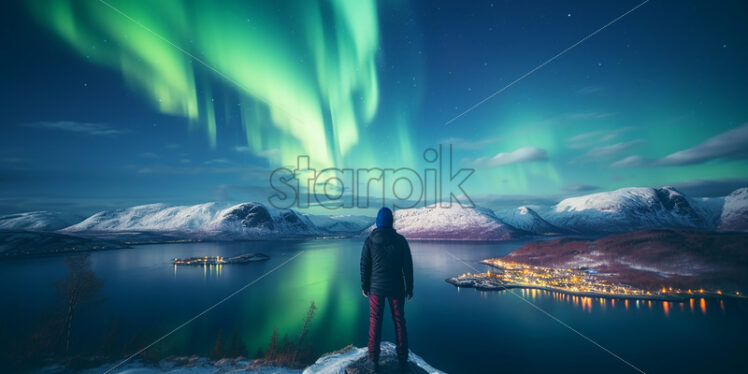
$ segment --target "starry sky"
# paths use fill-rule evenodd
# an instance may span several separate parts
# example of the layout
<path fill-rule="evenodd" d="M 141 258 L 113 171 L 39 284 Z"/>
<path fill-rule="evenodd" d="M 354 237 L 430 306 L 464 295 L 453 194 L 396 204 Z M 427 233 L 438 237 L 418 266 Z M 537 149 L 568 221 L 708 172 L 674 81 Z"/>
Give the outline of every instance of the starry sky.
<path fill-rule="evenodd" d="M 467 110 L 635 6 L 642 1 L 341 1 L 178 1 L 6 1 L 0 14 L 4 52 L 0 67 L 3 114 L 0 142 L 0 214 L 42 209 L 86 212 L 149 203 L 191 204 L 212 201 L 265 201 L 269 195 L 268 174 L 275 168 L 294 165 L 298 155 L 309 155 L 314 168 L 425 168 L 424 149 L 452 144 L 454 166 L 476 169 L 463 187 L 476 203 L 491 207 L 532 202 L 553 202 L 565 197 L 631 186 L 675 186 L 692 196 L 721 196 L 748 184 L 748 26 L 744 1 L 715 2 L 652 0 L 471 110 Z"/>

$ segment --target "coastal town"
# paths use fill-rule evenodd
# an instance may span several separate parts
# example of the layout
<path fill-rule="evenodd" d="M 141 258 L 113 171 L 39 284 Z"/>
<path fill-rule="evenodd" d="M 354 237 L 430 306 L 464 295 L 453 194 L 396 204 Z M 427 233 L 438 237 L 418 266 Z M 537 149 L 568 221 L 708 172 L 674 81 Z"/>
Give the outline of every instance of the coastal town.
<path fill-rule="evenodd" d="M 595 271 L 590 269 L 570 269 L 535 266 L 507 261 L 497 258 L 491 258 L 480 262 L 496 269 L 496 271 L 488 271 L 484 273 L 467 273 L 445 280 L 458 287 L 475 288 L 481 290 L 501 290 L 515 288 L 526 288 L 562 292 L 574 295 L 587 296 L 596 296 L 612 298 L 662 300 L 673 301 L 683 301 L 690 297 L 697 296 L 708 296 L 719 297 L 726 296 L 743 297 L 740 292 L 728 295 L 719 290 L 691 289 L 685 290 L 666 287 L 656 290 L 648 290 L 637 288 L 627 284 L 611 282 L 605 279 L 605 274 L 599 274 Z"/>

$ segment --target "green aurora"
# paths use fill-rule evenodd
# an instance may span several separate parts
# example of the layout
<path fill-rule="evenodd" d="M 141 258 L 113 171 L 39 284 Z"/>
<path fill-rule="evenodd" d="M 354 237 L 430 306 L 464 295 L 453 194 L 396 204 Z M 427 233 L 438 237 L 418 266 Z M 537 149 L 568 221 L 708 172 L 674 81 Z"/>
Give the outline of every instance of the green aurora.
<path fill-rule="evenodd" d="M 452 123 L 445 123 L 628 9 L 630 4 L 600 4 L 577 11 L 574 4 L 553 3 L 538 7 L 477 2 L 473 4 L 361 0 L 281 1 L 113 1 L 33 0 L 19 4 L 18 24 L 11 23 L 8 39 L 20 38 L 18 45 L 54 46 L 49 52 L 33 47 L 25 57 L 6 61 L 23 67 L 39 55 L 47 59 L 29 80 L 12 74 L 22 67 L 7 68 L 6 94 L 19 102 L 9 109 L 8 121 L 19 124 L 6 129 L 2 169 L 11 175 L 4 190 L 9 198 L 26 201 L 42 196 L 73 195 L 88 213 L 103 206 L 85 192 L 95 189 L 103 201 L 121 197 L 116 207 L 155 202 L 191 203 L 217 200 L 267 201 L 269 169 L 295 166 L 299 155 L 309 155 L 312 168 L 427 168 L 422 152 L 430 147 L 454 145 L 453 165 L 477 169 L 463 187 L 480 204 L 491 205 L 493 195 L 517 201 L 528 197 L 554 201 L 572 195 L 635 186 L 675 185 L 691 196 L 723 196 L 748 181 L 748 129 L 746 50 L 748 30 L 736 12 L 739 2 L 712 7 L 695 3 L 677 9 L 659 1 L 647 4 Z M 95 143 L 76 129 L 79 124 L 109 127 L 116 136 L 97 136 Z M 44 167 L 54 164 L 56 169 L 80 172 L 87 178 L 61 178 Z M 685 153 L 702 155 L 679 163 L 667 158 Z M 28 172 L 20 170 L 13 160 L 28 160 Z M 48 98 L 42 111 L 37 111 L 39 97 Z M 25 210 L 7 202 L 4 211 Z"/>
<path fill-rule="evenodd" d="M 205 132 L 212 146 L 216 147 L 217 126 L 211 92 L 217 78 L 242 98 L 242 120 L 249 148 L 258 154 L 271 149 L 280 149 L 280 164 L 294 164 L 298 154 L 307 154 L 319 165 L 342 165 L 342 160 L 359 141 L 360 128 L 371 122 L 378 108 L 379 96 L 378 77 L 375 62 L 379 46 L 377 10 L 373 0 L 355 1 L 338 0 L 322 2 L 291 1 L 277 2 L 180 2 L 114 1 L 110 2 L 56 0 L 31 2 L 33 12 L 40 22 L 50 28 L 79 53 L 94 62 L 120 71 L 129 86 L 146 96 L 153 106 L 163 113 L 185 117 Z"/>

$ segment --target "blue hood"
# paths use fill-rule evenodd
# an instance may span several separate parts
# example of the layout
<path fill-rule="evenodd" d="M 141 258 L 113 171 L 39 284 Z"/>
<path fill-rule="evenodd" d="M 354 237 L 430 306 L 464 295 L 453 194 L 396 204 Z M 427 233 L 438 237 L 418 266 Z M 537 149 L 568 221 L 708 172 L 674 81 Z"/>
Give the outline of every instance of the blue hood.
<path fill-rule="evenodd" d="M 393 212 L 388 208 L 384 207 L 379 210 L 376 220 L 376 227 L 392 227 L 393 223 Z"/>

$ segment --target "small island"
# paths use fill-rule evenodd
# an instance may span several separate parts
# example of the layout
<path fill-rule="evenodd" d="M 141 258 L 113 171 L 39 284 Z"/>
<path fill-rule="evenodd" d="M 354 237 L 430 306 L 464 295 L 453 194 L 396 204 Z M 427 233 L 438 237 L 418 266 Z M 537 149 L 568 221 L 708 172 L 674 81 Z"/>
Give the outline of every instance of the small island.
<path fill-rule="evenodd" d="M 270 257 L 261 253 L 249 253 L 231 257 L 213 256 L 193 257 L 182 259 L 176 258 L 172 261 L 174 265 L 214 265 L 237 264 L 244 264 L 254 262 L 268 261 Z"/>

